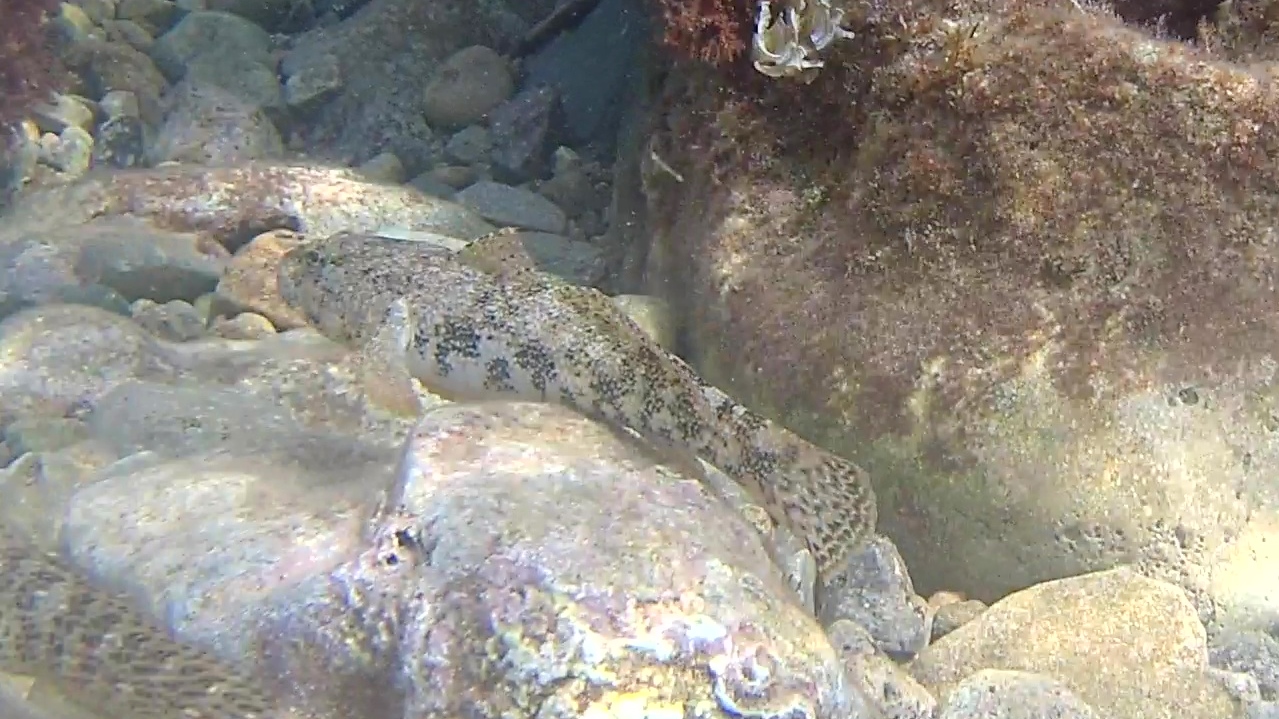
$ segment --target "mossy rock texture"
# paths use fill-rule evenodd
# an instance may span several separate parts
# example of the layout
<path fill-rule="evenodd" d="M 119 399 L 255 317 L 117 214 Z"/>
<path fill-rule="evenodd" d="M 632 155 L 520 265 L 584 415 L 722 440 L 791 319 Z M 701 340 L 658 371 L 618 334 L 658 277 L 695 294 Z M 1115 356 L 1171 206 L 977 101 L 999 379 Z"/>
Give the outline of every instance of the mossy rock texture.
<path fill-rule="evenodd" d="M 665 294 L 686 318 L 685 342 L 704 375 L 812 439 L 863 463 L 877 481 L 883 530 L 899 545 L 922 591 L 949 587 L 988 600 L 1043 580 L 1129 563 L 1188 588 L 1203 614 L 1266 624 L 1279 614 L 1279 539 L 1279 293 L 1279 89 L 1276 66 L 1257 58 L 1250 39 L 1228 34 L 1257 24 L 1225 23 L 1201 44 L 1171 40 L 1083 2 L 888 0 L 864 5 L 855 21 L 859 39 L 842 43 L 810 86 L 676 68 L 665 82 L 644 176 L 653 241 L 647 266 L 653 291 Z"/>

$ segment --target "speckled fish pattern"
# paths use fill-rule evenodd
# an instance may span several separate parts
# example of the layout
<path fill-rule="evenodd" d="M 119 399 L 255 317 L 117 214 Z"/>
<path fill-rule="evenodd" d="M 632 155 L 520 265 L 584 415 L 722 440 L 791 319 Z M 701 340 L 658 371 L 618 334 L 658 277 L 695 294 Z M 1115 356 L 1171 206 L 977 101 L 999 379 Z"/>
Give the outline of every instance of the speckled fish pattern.
<path fill-rule="evenodd" d="M 278 269 L 281 294 L 328 337 L 358 347 L 386 334 L 388 323 L 406 324 L 392 329 L 409 373 L 428 387 L 452 396 L 558 402 L 591 418 L 631 429 L 656 444 L 692 452 L 739 482 L 779 522 L 807 542 L 822 577 L 840 568 L 847 556 L 875 530 L 876 503 L 867 475 L 859 466 L 803 439 L 706 383 L 685 363 L 652 340 L 604 294 L 522 266 L 503 271 L 472 260 L 483 252 L 448 253 L 422 243 L 344 233 L 325 239 L 314 239 L 288 252 Z"/>
<path fill-rule="evenodd" d="M 0 521 L 0 670 L 50 681 L 70 700 L 106 719 L 266 719 L 274 707 L 263 688 L 249 676 L 203 651 L 178 641 L 159 624 L 151 621 L 125 597 L 104 590 L 56 556 L 43 551 Z"/>

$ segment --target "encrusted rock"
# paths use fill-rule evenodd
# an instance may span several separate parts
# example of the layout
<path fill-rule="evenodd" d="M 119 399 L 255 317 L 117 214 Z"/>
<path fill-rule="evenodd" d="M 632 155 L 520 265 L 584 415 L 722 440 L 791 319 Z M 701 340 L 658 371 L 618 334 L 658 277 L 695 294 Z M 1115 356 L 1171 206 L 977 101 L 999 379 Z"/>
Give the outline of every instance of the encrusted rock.
<path fill-rule="evenodd" d="M 1163 39 L 1082 2 L 967 0 L 959 3 L 871 3 L 854 42 L 838 43 L 812 84 L 753 83 L 750 93 L 689 75 L 670 82 L 663 130 L 649 147 L 647 220 L 658 236 L 648 256 L 653 290 L 666 293 L 686 326 L 695 363 L 711 380 L 772 409 L 796 430 L 864 463 L 880 485 L 882 531 L 896 541 L 920 590 L 955 589 L 985 602 L 1043 580 L 1131 562 L 1188 590 L 1204 617 L 1262 627 L 1279 611 L 1279 506 L 1259 469 L 1279 463 L 1274 437 L 1279 324 L 1273 278 L 1279 275 L 1275 223 L 1279 205 L 1279 93 L 1274 65 L 1232 64 L 1209 48 Z"/>

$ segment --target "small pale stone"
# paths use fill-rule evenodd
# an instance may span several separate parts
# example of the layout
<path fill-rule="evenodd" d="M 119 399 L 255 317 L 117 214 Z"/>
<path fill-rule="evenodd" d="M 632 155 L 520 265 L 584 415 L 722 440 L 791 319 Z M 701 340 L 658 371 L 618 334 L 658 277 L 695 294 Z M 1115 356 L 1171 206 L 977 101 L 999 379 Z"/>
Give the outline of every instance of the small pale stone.
<path fill-rule="evenodd" d="M 255 313 L 242 313 L 232 318 L 219 317 L 215 320 L 212 327 L 213 332 L 218 336 L 227 339 L 245 340 L 258 339 L 276 334 L 276 327 L 265 317 Z"/>

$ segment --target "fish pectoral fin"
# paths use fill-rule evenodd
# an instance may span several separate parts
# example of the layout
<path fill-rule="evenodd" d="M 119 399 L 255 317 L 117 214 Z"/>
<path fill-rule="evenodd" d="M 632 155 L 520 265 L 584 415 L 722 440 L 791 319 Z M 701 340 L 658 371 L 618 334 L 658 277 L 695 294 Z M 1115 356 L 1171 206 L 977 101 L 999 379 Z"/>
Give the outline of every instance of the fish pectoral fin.
<path fill-rule="evenodd" d="M 357 351 L 352 360 L 355 375 L 371 404 L 400 416 L 416 416 L 422 413 L 421 384 L 412 376 L 407 360 L 407 354 L 412 344 L 414 328 L 412 309 L 403 297 L 390 304 L 377 330 Z"/>

